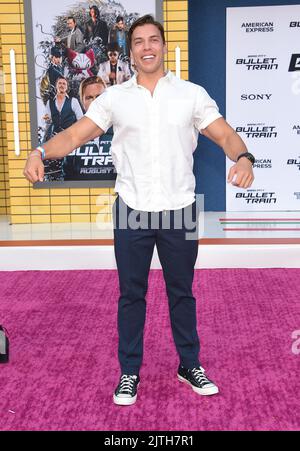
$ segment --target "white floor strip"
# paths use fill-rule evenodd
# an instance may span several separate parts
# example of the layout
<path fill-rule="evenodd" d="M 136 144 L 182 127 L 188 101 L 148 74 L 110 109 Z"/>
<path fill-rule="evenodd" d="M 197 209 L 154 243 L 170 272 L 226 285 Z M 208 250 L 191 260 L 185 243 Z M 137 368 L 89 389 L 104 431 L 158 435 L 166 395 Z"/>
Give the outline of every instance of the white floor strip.
<path fill-rule="evenodd" d="M 54 247 L 0 247 L 0 271 L 53 270 L 115 269 L 116 267 L 113 246 L 56 246 Z M 274 268 L 278 267 L 295 268 L 300 268 L 300 245 L 200 245 L 196 268 Z M 156 269 L 161 268 L 156 250 L 155 251 L 153 257 L 151 268 Z"/>

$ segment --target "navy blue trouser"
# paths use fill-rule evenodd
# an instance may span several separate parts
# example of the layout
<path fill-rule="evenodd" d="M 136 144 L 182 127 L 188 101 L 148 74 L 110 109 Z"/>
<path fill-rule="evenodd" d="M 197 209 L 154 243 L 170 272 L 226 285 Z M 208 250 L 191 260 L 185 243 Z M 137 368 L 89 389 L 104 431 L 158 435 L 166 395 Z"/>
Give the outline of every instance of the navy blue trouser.
<path fill-rule="evenodd" d="M 198 249 L 198 239 L 187 240 L 185 224 L 181 229 L 174 228 L 174 211 L 167 212 L 151 213 L 152 217 L 158 225 L 151 228 L 133 228 L 120 226 L 120 207 L 127 207 L 127 219 L 132 212 L 136 219 L 140 219 L 139 213 L 143 214 L 143 221 L 149 225 L 150 213 L 140 212 L 133 210 L 125 205 L 122 199 L 118 196 L 115 202 L 113 210 L 114 224 L 114 238 L 115 254 L 119 276 L 120 292 L 118 307 L 118 322 L 119 344 L 118 354 L 122 374 L 138 374 L 142 363 L 143 351 L 143 337 L 146 309 L 146 302 L 145 298 L 148 286 L 148 277 L 155 244 L 156 245 L 166 285 L 172 331 L 175 344 L 181 364 L 187 368 L 191 368 L 199 366 L 198 356 L 200 347 L 196 324 L 196 302 L 192 292 L 192 285 Z M 166 229 L 162 227 L 163 216 L 170 213 L 170 228 Z M 196 202 L 189 207 L 193 213 L 193 219 L 196 214 Z M 187 209 L 181 209 L 182 214 Z"/>

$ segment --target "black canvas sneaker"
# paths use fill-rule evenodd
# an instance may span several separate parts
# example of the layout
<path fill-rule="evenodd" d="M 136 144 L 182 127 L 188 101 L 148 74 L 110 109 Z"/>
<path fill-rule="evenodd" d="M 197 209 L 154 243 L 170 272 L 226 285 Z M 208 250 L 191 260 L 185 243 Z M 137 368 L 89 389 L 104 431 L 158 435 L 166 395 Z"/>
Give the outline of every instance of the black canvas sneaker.
<path fill-rule="evenodd" d="M 196 368 L 191 369 L 187 369 L 180 365 L 178 369 L 178 374 L 177 374 L 179 381 L 184 382 L 190 385 L 195 392 L 201 395 L 213 395 L 219 392 L 218 388 L 212 381 L 207 378 L 205 374 L 205 370 L 200 366 Z"/>
<path fill-rule="evenodd" d="M 114 403 L 118 405 L 131 405 L 135 403 L 137 398 L 137 390 L 140 380 L 139 376 L 135 375 L 125 375 L 121 375 L 119 383 L 115 391 L 113 398 Z"/>

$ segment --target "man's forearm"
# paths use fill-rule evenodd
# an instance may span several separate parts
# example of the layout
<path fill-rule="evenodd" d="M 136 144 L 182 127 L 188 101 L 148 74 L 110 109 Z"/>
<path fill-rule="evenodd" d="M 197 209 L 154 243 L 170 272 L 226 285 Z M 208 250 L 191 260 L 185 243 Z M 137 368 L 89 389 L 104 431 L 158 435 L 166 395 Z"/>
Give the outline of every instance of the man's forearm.
<path fill-rule="evenodd" d="M 226 139 L 222 145 L 223 149 L 226 154 L 231 160 L 236 162 L 238 157 L 241 153 L 247 152 L 247 148 L 246 145 L 239 135 L 238 135 L 234 130 Z"/>
<path fill-rule="evenodd" d="M 56 135 L 48 141 L 42 145 L 45 151 L 45 159 L 53 159 L 62 158 L 71 152 L 77 147 L 69 130 L 70 129 L 66 129 Z"/>
<path fill-rule="evenodd" d="M 103 130 L 96 126 L 90 119 L 84 117 L 67 129 L 59 133 L 42 145 L 42 146 L 45 151 L 44 159 L 53 159 L 62 158 L 70 153 L 77 148 L 86 143 L 92 139 L 103 134 Z"/>
<path fill-rule="evenodd" d="M 231 160 L 236 162 L 239 155 L 247 151 L 245 143 L 232 127 L 226 122 L 224 118 L 218 118 L 202 131 L 203 135 L 210 139 L 223 149 L 225 153 Z"/>

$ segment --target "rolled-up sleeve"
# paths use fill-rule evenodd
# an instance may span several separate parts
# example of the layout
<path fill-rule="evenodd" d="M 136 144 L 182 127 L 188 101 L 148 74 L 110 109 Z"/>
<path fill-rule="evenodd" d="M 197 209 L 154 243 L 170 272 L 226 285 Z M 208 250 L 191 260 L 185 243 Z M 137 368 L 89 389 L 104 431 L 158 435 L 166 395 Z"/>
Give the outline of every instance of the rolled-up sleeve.
<path fill-rule="evenodd" d="M 216 103 L 209 95 L 205 89 L 201 87 L 198 87 L 197 92 L 195 108 L 194 113 L 194 125 L 200 132 L 217 119 L 223 116 L 219 113 L 219 109 Z"/>
<path fill-rule="evenodd" d="M 106 91 L 93 101 L 87 111 L 85 116 L 92 120 L 93 122 L 105 132 L 112 126 L 112 120 L 111 101 L 109 93 L 107 89 Z"/>

